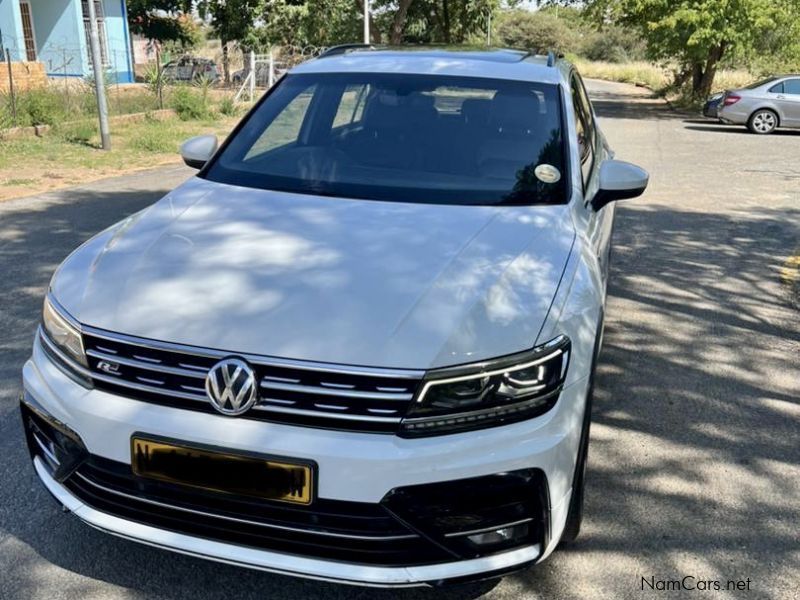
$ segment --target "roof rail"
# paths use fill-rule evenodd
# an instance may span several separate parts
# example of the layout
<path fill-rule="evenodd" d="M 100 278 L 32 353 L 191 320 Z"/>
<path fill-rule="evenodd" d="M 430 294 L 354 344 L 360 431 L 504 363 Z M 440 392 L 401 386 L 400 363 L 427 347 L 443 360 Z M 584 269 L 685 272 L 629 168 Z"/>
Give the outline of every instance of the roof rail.
<path fill-rule="evenodd" d="M 549 50 L 547 56 L 547 66 L 550 67 L 556 66 L 555 65 L 557 57 L 555 52 L 551 50 Z"/>
<path fill-rule="evenodd" d="M 317 58 L 320 58 L 344 54 L 353 50 L 375 50 L 376 46 L 372 44 L 362 44 L 353 43 L 351 44 L 343 44 L 330 47 L 323 51 Z"/>

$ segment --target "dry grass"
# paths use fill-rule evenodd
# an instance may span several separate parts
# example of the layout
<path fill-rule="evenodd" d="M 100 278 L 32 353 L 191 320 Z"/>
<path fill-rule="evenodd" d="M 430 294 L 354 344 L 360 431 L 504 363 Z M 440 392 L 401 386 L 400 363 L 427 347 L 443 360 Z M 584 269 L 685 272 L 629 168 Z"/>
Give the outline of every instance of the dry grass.
<path fill-rule="evenodd" d="M 628 83 L 643 86 L 656 91 L 667 86 L 673 77 L 671 71 L 645 61 L 638 61 L 626 63 L 615 63 L 578 59 L 574 62 L 583 77 Z"/>
<path fill-rule="evenodd" d="M 615 63 L 583 60 L 578 58 L 575 63 L 581 73 L 584 77 L 635 84 L 645 87 L 657 92 L 664 90 L 674 81 L 674 67 L 664 67 L 645 61 L 640 61 L 625 63 Z M 746 70 L 740 69 L 724 69 L 717 72 L 712 92 L 741 87 L 756 80 L 756 76 Z"/>

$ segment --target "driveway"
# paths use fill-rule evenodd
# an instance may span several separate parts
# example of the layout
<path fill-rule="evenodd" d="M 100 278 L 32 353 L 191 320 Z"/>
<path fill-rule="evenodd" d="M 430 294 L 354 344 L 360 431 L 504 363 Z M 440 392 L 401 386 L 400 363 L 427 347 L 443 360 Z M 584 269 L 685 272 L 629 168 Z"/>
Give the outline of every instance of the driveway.
<path fill-rule="evenodd" d="M 589 82 L 601 123 L 619 158 L 641 163 L 653 174 L 646 196 L 620 204 L 615 234 L 605 344 L 600 363 L 592 427 L 585 526 L 579 542 L 555 554 L 544 564 L 506 579 L 442 591 L 389 591 L 344 587 L 255 572 L 181 556 L 103 535 L 62 513 L 35 478 L 24 448 L 16 404 L 22 364 L 27 357 L 47 283 L 55 267 L 74 246 L 113 222 L 149 204 L 189 174 L 185 168 L 172 168 L 108 180 L 83 187 L 0 204 L 0 498 L 0 599 L 156 598 L 196 600 L 207 598 L 433 598 L 640 598 L 654 595 L 647 583 L 694 577 L 685 582 L 740 580 L 750 591 L 712 592 L 713 597 L 799 598 L 800 590 L 800 314 L 790 307 L 788 291 L 780 282 L 781 267 L 800 242 L 800 132 L 758 138 L 735 128 L 685 120 L 630 85 Z"/>

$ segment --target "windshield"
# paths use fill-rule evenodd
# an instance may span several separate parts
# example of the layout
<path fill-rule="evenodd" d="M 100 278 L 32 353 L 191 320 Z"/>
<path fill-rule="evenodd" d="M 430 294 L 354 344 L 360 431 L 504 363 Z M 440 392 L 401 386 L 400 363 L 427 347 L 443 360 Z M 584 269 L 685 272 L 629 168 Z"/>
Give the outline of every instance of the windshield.
<path fill-rule="evenodd" d="M 560 94 L 556 85 L 490 79 L 419 75 L 341 73 L 290 75 L 259 105 L 203 175 L 213 181 L 256 188 L 386 201 L 457 204 L 515 204 L 562 203 L 566 201 L 565 157 L 562 139 Z"/>

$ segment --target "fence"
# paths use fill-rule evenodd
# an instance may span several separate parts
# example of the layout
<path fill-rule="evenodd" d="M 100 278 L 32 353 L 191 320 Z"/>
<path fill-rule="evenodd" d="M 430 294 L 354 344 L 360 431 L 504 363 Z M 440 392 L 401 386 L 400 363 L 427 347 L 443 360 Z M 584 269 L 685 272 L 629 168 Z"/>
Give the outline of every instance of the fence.
<path fill-rule="evenodd" d="M 291 46 L 269 48 L 269 53 L 259 54 L 253 51 L 247 52 L 248 62 L 247 67 L 241 71 L 241 75 L 237 82 L 237 77 L 232 77 L 232 84 L 240 86 L 234 100 L 239 101 L 246 93 L 250 101 L 254 101 L 256 88 L 269 88 L 291 68 L 324 52 L 324 47 L 308 46 L 303 47 Z"/>

